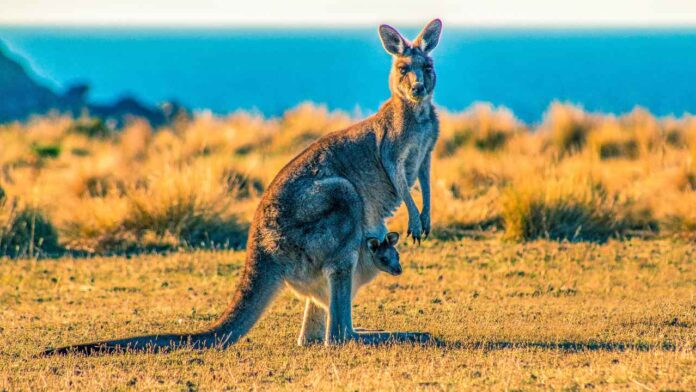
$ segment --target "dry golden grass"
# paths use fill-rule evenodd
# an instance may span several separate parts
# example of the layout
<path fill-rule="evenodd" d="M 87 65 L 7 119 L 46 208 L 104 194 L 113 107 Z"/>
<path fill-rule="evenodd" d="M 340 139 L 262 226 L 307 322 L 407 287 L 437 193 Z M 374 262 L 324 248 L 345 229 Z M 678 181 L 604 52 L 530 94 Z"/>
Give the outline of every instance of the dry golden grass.
<path fill-rule="evenodd" d="M 357 121 L 344 113 L 305 103 L 277 118 L 266 118 L 241 111 L 224 117 L 204 113 L 155 131 L 141 121 L 135 121 L 119 131 L 108 131 L 101 122 L 86 118 L 49 117 L 33 119 L 29 123 L 0 126 L 0 185 L 9 200 L 0 207 L 0 216 L 9 216 L 9 207 L 19 205 L 41 215 L 54 227 L 62 250 L 100 254 L 174 248 L 243 246 L 244 235 L 263 190 L 290 159 L 314 139 Z M 618 238 L 634 235 L 696 237 L 696 116 L 656 118 L 640 107 L 622 116 L 589 113 L 573 105 L 553 102 L 540 125 L 533 127 L 523 124 L 508 109 L 480 103 L 460 113 L 441 112 L 441 139 L 436 147 L 433 168 L 433 212 L 434 234 L 443 240 L 504 230 L 509 238 L 528 241 L 538 237 L 576 240 Z M 406 225 L 406 212 L 402 208 L 388 225 L 400 230 Z M 16 226 L 1 221 L 0 250 Z M 38 249 L 37 255 L 50 253 L 50 249 Z M 417 186 L 413 197 L 419 198 Z"/>
<path fill-rule="evenodd" d="M 119 132 L 108 132 L 98 120 L 49 117 L 0 127 L 0 253 L 13 258 L 0 259 L 0 390 L 126 389 L 203 390 L 249 389 L 430 390 L 491 389 L 696 390 L 696 249 L 692 242 L 696 234 L 696 117 L 656 118 L 640 109 L 619 117 L 590 113 L 570 105 L 554 103 L 538 128 L 520 123 L 508 109 L 479 105 L 460 113 L 442 113 L 442 134 L 433 165 L 433 236 L 420 247 L 400 244 L 405 274 L 397 278 L 381 276 L 359 294 L 354 310 L 356 325 L 371 328 L 429 331 L 443 341 L 441 346 L 325 347 L 296 348 L 303 305 L 286 291 L 249 335 L 231 349 L 96 357 L 30 358 L 45 346 L 157 331 L 191 331 L 209 324 L 226 306 L 241 271 L 243 251 L 193 249 L 242 247 L 245 231 L 263 191 L 283 165 L 315 138 L 355 121 L 345 114 L 306 103 L 276 119 L 241 112 L 220 118 L 205 113 L 156 131 L 138 120 Z M 406 211 L 402 207 L 388 224 L 391 229 L 405 231 Z M 87 254 L 114 254 L 122 256 L 75 258 Z M 54 254 L 64 257 L 36 259 Z"/>
<path fill-rule="evenodd" d="M 172 390 L 326 389 L 349 390 L 460 390 L 464 389 L 643 390 L 696 390 L 696 250 L 692 244 L 668 240 L 611 241 L 603 245 L 538 241 L 520 244 L 491 240 L 425 241 L 422 247 L 400 244 L 405 273 L 397 279 L 384 274 L 358 294 L 354 310 L 356 325 L 370 328 L 429 331 L 442 340 L 443 346 L 325 347 L 296 348 L 303 305 L 286 290 L 246 338 L 227 350 L 181 351 L 159 354 L 125 354 L 96 357 L 30 358 L 43 347 L 89 340 L 158 331 L 188 331 L 208 325 L 226 307 L 241 271 L 244 254 L 238 251 L 201 251 L 123 258 L 32 260 L 1 260 L 0 275 L 0 390 Z"/>

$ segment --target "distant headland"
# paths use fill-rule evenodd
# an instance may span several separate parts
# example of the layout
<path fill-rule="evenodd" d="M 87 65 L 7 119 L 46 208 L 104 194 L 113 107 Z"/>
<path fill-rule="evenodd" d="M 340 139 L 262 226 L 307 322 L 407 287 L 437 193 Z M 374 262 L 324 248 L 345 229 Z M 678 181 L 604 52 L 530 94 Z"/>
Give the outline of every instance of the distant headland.
<path fill-rule="evenodd" d="M 23 64 L 0 41 L 0 123 L 28 120 L 31 116 L 53 113 L 66 114 L 75 116 L 88 115 L 100 118 L 113 127 L 120 127 L 131 118 L 142 118 L 147 120 L 152 126 L 156 127 L 170 122 L 181 115 L 188 115 L 188 111 L 175 101 L 164 102 L 158 106 L 150 106 L 143 103 L 133 96 L 124 96 L 110 104 L 97 104 L 89 100 L 89 85 L 84 83 L 72 85 L 62 92 L 58 92 L 34 80 Z"/>

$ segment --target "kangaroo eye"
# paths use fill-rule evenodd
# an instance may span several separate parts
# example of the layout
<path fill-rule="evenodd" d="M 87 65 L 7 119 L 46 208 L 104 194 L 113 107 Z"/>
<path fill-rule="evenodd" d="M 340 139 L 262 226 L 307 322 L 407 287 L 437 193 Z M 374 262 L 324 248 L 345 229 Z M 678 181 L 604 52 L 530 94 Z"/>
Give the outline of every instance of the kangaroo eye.
<path fill-rule="evenodd" d="M 405 75 L 408 71 L 407 67 L 399 67 L 399 71 L 401 75 Z"/>

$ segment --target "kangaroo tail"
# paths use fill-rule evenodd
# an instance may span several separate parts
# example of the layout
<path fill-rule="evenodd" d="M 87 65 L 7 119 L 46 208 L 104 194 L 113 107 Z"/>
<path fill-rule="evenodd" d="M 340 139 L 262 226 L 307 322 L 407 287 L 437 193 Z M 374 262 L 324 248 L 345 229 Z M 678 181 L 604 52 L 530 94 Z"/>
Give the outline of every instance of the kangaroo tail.
<path fill-rule="evenodd" d="M 282 267 L 269 257 L 250 250 L 247 257 L 246 267 L 236 293 L 230 305 L 221 317 L 209 328 L 198 333 L 149 335 L 94 342 L 49 349 L 42 352 L 39 356 L 62 355 L 73 353 L 79 353 L 88 355 L 100 353 L 108 353 L 128 351 L 159 351 L 163 349 L 173 349 L 187 347 L 198 349 L 217 347 L 223 348 L 234 343 L 248 332 L 262 315 L 281 287 L 283 280 Z"/>

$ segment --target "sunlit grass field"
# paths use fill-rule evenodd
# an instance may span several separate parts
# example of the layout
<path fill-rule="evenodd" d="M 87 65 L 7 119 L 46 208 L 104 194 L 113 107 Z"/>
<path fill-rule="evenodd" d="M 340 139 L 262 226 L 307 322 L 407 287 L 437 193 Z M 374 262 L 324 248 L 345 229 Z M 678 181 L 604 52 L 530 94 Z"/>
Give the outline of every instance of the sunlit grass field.
<path fill-rule="evenodd" d="M 0 388 L 9 391 L 47 389 L 121 390 L 134 389 L 218 390 L 281 389 L 391 390 L 532 389 L 579 390 L 696 390 L 696 250 L 691 243 L 669 240 L 610 241 L 604 244 L 535 241 L 521 245 L 494 238 L 484 240 L 428 241 L 421 246 L 400 244 L 405 273 L 398 278 L 383 274 L 359 293 L 354 307 L 355 325 L 375 329 L 429 331 L 442 341 L 441 345 L 364 347 L 352 344 L 333 348 L 296 346 L 303 304 L 286 289 L 245 340 L 226 350 L 180 351 L 159 354 L 133 353 L 93 357 L 30 358 L 44 347 L 96 339 L 160 331 L 189 331 L 206 326 L 225 308 L 241 272 L 243 251 L 195 251 L 133 257 L 66 258 L 45 260 L 5 259 L 0 264 Z"/>
<path fill-rule="evenodd" d="M 399 246 L 405 271 L 401 277 L 381 276 L 358 295 L 354 310 L 355 326 L 371 329 L 430 331 L 441 343 L 426 346 L 340 347 L 296 347 L 303 305 L 288 292 L 280 296 L 249 336 L 230 349 L 89 357 L 32 358 L 45 347 L 142 333 L 192 331 L 211 323 L 228 303 L 240 276 L 248 226 L 263 191 L 283 165 L 315 139 L 357 121 L 361 115 L 333 112 L 314 104 L 303 104 L 274 119 L 242 111 L 221 117 L 202 112 L 155 130 L 136 118 L 122 129 L 86 116 L 75 119 L 56 115 L 0 126 L 0 391 L 78 388 L 88 390 L 162 389 L 195 390 L 273 389 L 412 390 L 509 389 L 696 390 L 696 116 L 656 117 L 641 108 L 622 115 L 591 113 L 570 104 L 552 103 L 540 124 L 523 124 L 509 110 L 480 103 L 458 114 L 440 110 L 441 132 L 432 163 L 433 234 L 420 248 L 403 241 Z M 403 207 L 387 222 L 390 229 L 404 233 L 407 213 Z M 412 193 L 419 205 L 420 191 L 416 185 Z"/>

